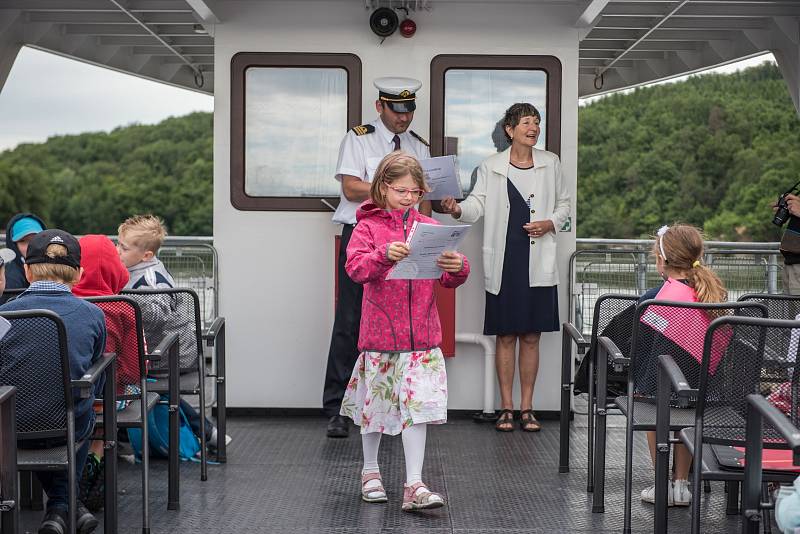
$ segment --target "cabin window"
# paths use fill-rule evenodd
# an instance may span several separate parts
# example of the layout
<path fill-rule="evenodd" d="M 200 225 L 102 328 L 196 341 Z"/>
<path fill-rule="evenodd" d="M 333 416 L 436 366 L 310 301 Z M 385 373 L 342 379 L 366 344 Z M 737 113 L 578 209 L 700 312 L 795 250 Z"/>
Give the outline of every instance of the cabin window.
<path fill-rule="evenodd" d="M 533 104 L 541 114 L 541 133 L 536 147 L 560 153 L 560 94 L 561 70 L 559 61 L 551 56 L 492 56 L 442 55 L 434 58 L 431 68 L 431 119 L 432 151 L 436 154 L 457 154 L 462 188 L 467 195 L 474 187 L 478 166 L 483 159 L 509 146 L 501 125 L 505 110 L 515 102 L 527 102 Z"/>
<path fill-rule="evenodd" d="M 244 210 L 330 211 L 330 206 L 338 201 L 340 187 L 334 176 L 340 142 L 347 129 L 360 123 L 360 60 L 351 54 L 270 54 L 242 53 L 232 58 L 231 131 L 231 197 L 234 207 Z"/>

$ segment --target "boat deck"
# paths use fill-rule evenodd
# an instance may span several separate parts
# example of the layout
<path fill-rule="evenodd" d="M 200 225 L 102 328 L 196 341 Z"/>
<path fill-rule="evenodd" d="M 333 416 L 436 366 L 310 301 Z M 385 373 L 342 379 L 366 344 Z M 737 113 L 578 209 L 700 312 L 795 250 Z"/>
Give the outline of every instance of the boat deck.
<path fill-rule="evenodd" d="M 229 433 L 234 439 L 228 450 L 228 464 L 209 466 L 208 482 L 199 481 L 199 464 L 186 462 L 181 465 L 181 510 L 166 510 L 166 461 L 157 460 L 152 463 L 151 489 L 152 533 L 184 534 L 203 532 L 224 534 L 243 533 L 387 534 L 502 533 L 620 532 L 622 528 L 624 457 L 624 419 L 609 416 L 606 514 L 591 514 L 591 494 L 586 493 L 585 416 L 577 415 L 572 430 L 571 473 L 558 474 L 558 422 L 545 420 L 540 433 L 497 433 L 491 425 L 474 423 L 469 418 L 454 418 L 447 424 L 429 430 L 423 480 L 446 497 L 446 508 L 415 514 L 400 511 L 404 470 L 401 438 L 383 436 L 380 459 L 389 504 L 366 504 L 359 499 L 360 439 L 356 432 L 347 439 L 327 439 L 324 419 L 320 417 L 230 417 Z M 121 534 L 140 532 L 139 467 L 120 461 L 119 525 Z M 653 481 L 643 434 L 637 433 L 634 488 L 633 521 L 634 532 L 653 532 L 653 507 L 640 502 L 638 492 Z M 725 515 L 725 493 L 722 483 L 713 483 L 711 494 L 702 494 L 704 533 L 727 533 L 739 531 L 739 517 Z M 690 508 L 671 508 L 669 514 L 671 532 L 689 532 Z M 41 512 L 23 512 L 23 531 L 36 532 Z"/>

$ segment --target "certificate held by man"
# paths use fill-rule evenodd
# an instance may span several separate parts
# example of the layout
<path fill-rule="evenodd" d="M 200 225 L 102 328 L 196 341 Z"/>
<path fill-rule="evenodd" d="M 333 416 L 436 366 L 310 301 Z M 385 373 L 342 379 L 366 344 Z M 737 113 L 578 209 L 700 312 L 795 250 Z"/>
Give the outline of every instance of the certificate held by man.
<path fill-rule="evenodd" d="M 452 197 L 456 199 L 463 199 L 458 170 L 455 160 L 455 156 L 449 155 L 418 160 L 424 172 L 426 181 L 432 190 L 425 195 L 425 200 L 440 200 L 447 197 Z"/>
<path fill-rule="evenodd" d="M 397 262 L 387 275 L 386 279 L 439 279 L 444 271 L 437 266 L 437 260 L 444 251 L 456 251 L 471 225 L 453 225 L 449 226 L 415 222 L 410 231 L 407 241 L 409 252 L 407 257 Z"/>

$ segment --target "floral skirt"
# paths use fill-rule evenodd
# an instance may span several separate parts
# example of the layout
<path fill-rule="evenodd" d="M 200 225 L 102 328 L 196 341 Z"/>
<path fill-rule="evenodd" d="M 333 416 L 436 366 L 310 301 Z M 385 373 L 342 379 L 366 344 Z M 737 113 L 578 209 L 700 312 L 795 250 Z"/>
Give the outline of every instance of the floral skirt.
<path fill-rule="evenodd" d="M 409 426 L 422 423 L 439 424 L 446 422 L 447 410 L 447 381 L 444 356 L 438 347 L 430 350 L 398 353 L 364 352 L 359 356 L 345 392 L 340 413 L 352 419 L 361 429 L 362 434 L 375 432 L 396 435 Z"/>

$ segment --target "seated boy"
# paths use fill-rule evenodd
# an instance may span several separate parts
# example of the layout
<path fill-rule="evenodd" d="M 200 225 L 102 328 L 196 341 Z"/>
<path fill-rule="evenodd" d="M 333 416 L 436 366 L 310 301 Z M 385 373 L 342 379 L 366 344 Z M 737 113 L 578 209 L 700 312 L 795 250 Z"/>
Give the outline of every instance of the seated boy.
<path fill-rule="evenodd" d="M 130 278 L 124 289 L 166 289 L 175 287 L 174 280 L 164 265 L 156 256 L 167 234 L 163 221 L 157 217 L 149 214 L 130 217 L 118 227 L 118 250 L 120 258 L 130 273 Z M 151 299 L 150 305 L 141 307 L 145 337 L 149 345 L 153 346 L 162 340 L 168 333 L 179 332 L 180 355 L 192 354 L 197 351 L 196 339 L 192 336 L 182 335 L 188 327 L 187 322 L 193 318 L 184 316 L 178 311 L 175 299 L 167 298 Z M 180 405 L 196 435 L 200 437 L 200 414 L 187 402 L 182 399 Z M 206 418 L 205 428 L 206 442 L 212 449 L 217 447 L 217 428 Z M 226 443 L 230 443 L 230 437 L 226 435 Z"/>
<path fill-rule="evenodd" d="M 132 309 L 118 305 L 102 306 L 98 306 L 104 311 L 107 333 L 105 352 L 112 352 L 116 354 L 117 404 L 117 409 L 122 411 L 131 401 L 131 396 L 140 393 L 140 370 L 138 334 L 136 328 L 136 318 Z M 72 289 L 72 293 L 79 297 L 109 296 L 118 294 L 125 286 L 129 279 L 129 273 L 121 261 L 114 243 L 106 235 L 85 235 L 80 239 L 82 276 L 80 280 Z M 103 441 L 93 440 L 82 475 L 78 474 L 81 480 L 81 500 L 91 512 L 96 512 L 104 506 L 104 481 L 105 467 Z"/>
<path fill-rule="evenodd" d="M 43 309 L 51 310 L 60 316 L 66 328 L 71 379 L 79 379 L 103 353 L 106 341 L 106 327 L 103 312 L 94 305 L 72 295 L 71 287 L 80 280 L 82 270 L 80 266 L 81 253 L 78 241 L 69 233 L 59 230 L 46 230 L 36 234 L 28 244 L 26 262 L 23 269 L 30 287 L 16 299 L 1 306 L 0 311 Z M 36 472 L 48 497 L 47 509 L 38 534 L 65 534 L 67 529 L 66 518 L 68 510 L 68 476 L 66 471 Z M 20 360 L 15 362 L 4 361 L 0 373 L 3 383 L 19 383 L 29 376 L 33 378 L 36 367 L 36 360 L 41 352 L 37 348 L 38 338 L 29 331 L 12 328 L 2 341 L 9 346 L 26 347 Z M 81 475 L 90 444 L 89 438 L 94 426 L 93 395 L 86 399 L 75 399 L 74 412 L 76 442 L 83 442 L 76 452 L 76 474 Z M 49 417 L 52 402 L 45 397 L 18 406 L 18 418 Z M 85 534 L 92 532 L 99 522 L 79 501 L 76 513 L 78 533 Z M 20 446 L 33 448 L 53 445 L 36 442 L 23 442 Z M 102 380 L 95 387 L 94 395 L 102 390 Z"/>
<path fill-rule="evenodd" d="M 6 246 L 16 254 L 16 259 L 7 262 L 6 271 L 7 288 L 11 289 L 25 288 L 29 285 L 23 270 L 28 244 L 35 235 L 46 228 L 42 220 L 36 215 L 29 213 L 20 213 L 15 215 L 9 220 L 6 230 Z"/>

